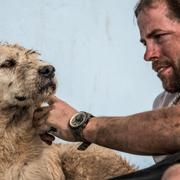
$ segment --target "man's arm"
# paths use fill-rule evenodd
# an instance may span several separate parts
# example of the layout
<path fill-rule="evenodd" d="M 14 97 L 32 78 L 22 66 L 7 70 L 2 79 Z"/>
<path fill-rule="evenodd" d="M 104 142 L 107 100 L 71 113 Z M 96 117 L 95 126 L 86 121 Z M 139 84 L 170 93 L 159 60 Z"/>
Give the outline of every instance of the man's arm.
<path fill-rule="evenodd" d="M 153 155 L 173 153 L 180 149 L 180 106 L 172 106 L 172 107 L 160 109 L 122 117 L 95 117 L 90 120 L 83 132 L 85 138 L 90 142 L 94 143 L 111 148 L 131 153 L 144 155 L 145 154 L 149 155 Z M 57 129 L 57 132 L 53 133 L 60 138 L 69 141 L 75 141 L 75 140 L 68 125 L 70 119 L 77 111 L 69 105 L 55 97 L 52 97 L 50 105 L 50 111 L 45 112 L 44 115 L 35 114 L 35 118 L 40 125 L 37 126 L 43 131 L 47 130 L 47 127 L 53 127 Z M 46 121 L 42 123 L 39 119 Z"/>
<path fill-rule="evenodd" d="M 131 153 L 145 155 L 155 155 L 162 154 L 173 153 L 180 150 L 180 106 L 172 106 L 174 107 L 165 108 L 157 110 L 140 113 L 133 115 L 122 117 L 99 117 L 93 118 L 88 124 L 84 130 L 84 135 L 87 140 L 94 143 L 111 148 Z"/>

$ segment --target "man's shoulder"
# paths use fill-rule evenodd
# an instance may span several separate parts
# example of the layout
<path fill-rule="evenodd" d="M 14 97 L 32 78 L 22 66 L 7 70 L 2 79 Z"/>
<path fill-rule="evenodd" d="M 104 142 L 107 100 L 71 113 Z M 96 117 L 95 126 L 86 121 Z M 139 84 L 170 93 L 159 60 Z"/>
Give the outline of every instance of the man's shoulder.
<path fill-rule="evenodd" d="M 153 109 L 155 109 L 159 108 L 162 103 L 162 101 L 166 95 L 166 91 L 164 91 L 160 93 L 155 99 L 153 103 Z"/>
<path fill-rule="evenodd" d="M 176 97 L 177 95 L 177 93 L 170 93 L 166 91 L 164 91 L 158 95 L 155 99 L 153 105 L 153 109 L 156 109 L 169 106 L 173 104 L 172 103 Z"/>

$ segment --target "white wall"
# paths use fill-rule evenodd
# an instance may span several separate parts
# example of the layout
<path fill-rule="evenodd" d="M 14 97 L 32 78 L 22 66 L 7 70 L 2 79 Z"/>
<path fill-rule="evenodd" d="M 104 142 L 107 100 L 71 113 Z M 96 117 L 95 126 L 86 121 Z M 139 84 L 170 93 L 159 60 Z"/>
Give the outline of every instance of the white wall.
<path fill-rule="evenodd" d="M 144 49 L 139 42 L 139 34 L 133 12 L 136 0 L 128 0 L 124 1 L 116 0 L 35 0 L 31 1 L 27 0 L 0 0 L 0 42 L 18 43 L 28 48 L 32 48 L 42 53 L 42 57 L 50 62 L 56 67 L 58 78 L 59 87 L 56 94 L 79 110 L 89 111 L 95 115 L 126 115 L 152 109 L 151 108 L 153 100 L 158 93 L 162 91 L 161 84 L 151 69 L 151 65 L 143 61 L 143 53 Z M 129 159 L 130 162 L 135 164 L 141 168 L 151 165 L 152 161 L 150 157 L 136 156 L 122 153 Z"/>

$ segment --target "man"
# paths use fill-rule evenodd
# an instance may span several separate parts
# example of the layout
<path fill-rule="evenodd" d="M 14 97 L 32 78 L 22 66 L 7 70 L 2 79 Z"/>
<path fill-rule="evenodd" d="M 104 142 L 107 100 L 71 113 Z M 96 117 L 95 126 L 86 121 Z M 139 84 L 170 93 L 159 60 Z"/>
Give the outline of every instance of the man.
<path fill-rule="evenodd" d="M 144 55 L 144 59 L 152 63 L 152 69 L 157 72 L 157 76 L 161 79 L 165 91 L 157 97 L 154 103 L 154 110 L 123 117 L 93 117 L 86 113 L 80 113 L 69 105 L 55 97 L 53 97 L 50 103 L 50 108 L 43 109 L 44 113 L 40 115 L 35 114 L 35 118 L 39 117 L 47 119 L 46 122 L 41 125 L 41 129 L 45 131 L 50 127 L 57 131 L 53 133 L 58 137 L 70 141 L 84 141 L 88 147 L 89 142 L 94 143 L 111 148 L 130 153 L 142 155 L 151 155 L 155 156 L 172 154 L 178 152 L 180 148 L 180 106 L 177 105 L 180 99 L 180 0 L 140 0 L 137 5 L 135 12 L 140 33 L 141 41 L 145 46 L 146 50 Z M 178 165 L 172 167 L 164 174 L 163 179 L 180 179 L 180 166 Z M 165 158 L 165 156 L 155 157 L 156 162 L 157 162 Z M 46 141 L 51 141 L 51 136 L 48 140 L 46 136 Z M 86 148 L 84 145 L 82 148 Z"/>

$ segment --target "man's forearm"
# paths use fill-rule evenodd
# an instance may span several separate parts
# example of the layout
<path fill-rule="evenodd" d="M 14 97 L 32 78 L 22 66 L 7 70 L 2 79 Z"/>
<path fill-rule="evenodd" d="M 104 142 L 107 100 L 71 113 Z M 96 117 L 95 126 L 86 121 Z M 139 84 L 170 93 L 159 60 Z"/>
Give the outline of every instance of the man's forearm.
<path fill-rule="evenodd" d="M 180 107 L 176 106 L 176 107 L 165 108 L 153 111 L 150 111 L 129 116 L 123 117 L 97 117 L 92 119 L 88 124 L 84 131 L 85 138 L 91 142 L 108 147 L 127 152 L 137 154 L 141 154 L 154 155 L 172 153 L 178 151 L 180 147 Z"/>

